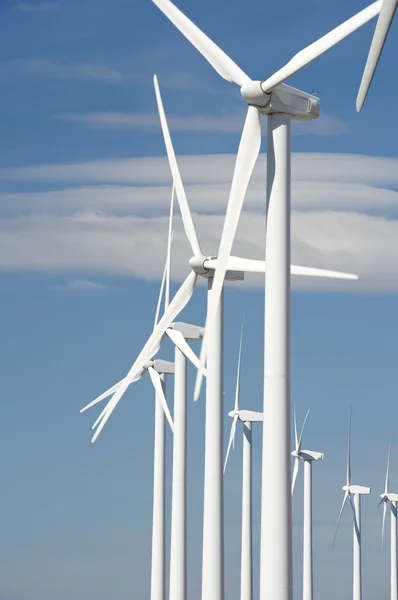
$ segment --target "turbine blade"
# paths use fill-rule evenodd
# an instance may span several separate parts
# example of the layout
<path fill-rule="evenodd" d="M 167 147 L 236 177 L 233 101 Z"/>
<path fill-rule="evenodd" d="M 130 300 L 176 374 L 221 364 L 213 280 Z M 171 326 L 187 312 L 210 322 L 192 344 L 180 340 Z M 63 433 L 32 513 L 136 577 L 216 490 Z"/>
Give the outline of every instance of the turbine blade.
<path fill-rule="evenodd" d="M 298 275 L 303 276 L 318 277 L 338 279 L 357 280 L 359 276 L 355 274 L 336 271 L 327 270 L 323 269 L 299 266 L 295 265 L 291 265 L 291 275 Z"/>
<path fill-rule="evenodd" d="M 169 423 L 171 429 L 174 434 L 174 424 L 169 410 L 164 392 L 160 375 L 153 367 L 149 367 L 148 372 L 152 381 L 153 385 L 155 389 L 157 399 L 161 404 L 164 413 Z"/>
<path fill-rule="evenodd" d="M 197 275 L 192 271 L 185 280 L 172 300 L 169 306 L 150 336 L 127 375 L 109 402 L 105 410 L 107 411 L 97 429 L 92 439 L 92 443 L 94 443 L 123 395 L 133 379 L 140 372 L 147 361 L 151 359 L 158 350 L 163 336 L 175 318 L 183 309 L 189 301 L 194 291 L 197 279 Z"/>
<path fill-rule="evenodd" d="M 308 410 L 305 417 L 302 427 L 298 444 L 298 453 L 300 453 L 301 449 L 303 435 L 305 426 L 310 412 L 310 410 Z"/>
<path fill-rule="evenodd" d="M 283 67 L 260 85 L 264 92 L 269 92 L 275 87 L 299 71 L 366 23 L 377 15 L 380 10 L 381 2 L 375 2 L 369 6 L 338 26 L 322 37 L 299 52 Z"/>
<path fill-rule="evenodd" d="M 299 469 L 299 459 L 297 458 L 295 458 L 294 470 L 293 471 L 292 482 L 291 495 L 293 496 L 295 485 Z"/>
<path fill-rule="evenodd" d="M 230 452 L 232 446 L 233 448 L 234 444 L 234 441 L 236 429 L 237 419 L 238 421 L 238 416 L 234 414 L 233 420 L 231 426 L 230 435 L 227 450 L 224 466 L 224 475 L 226 470 L 226 469 Z"/>
<path fill-rule="evenodd" d="M 166 333 L 171 340 L 194 366 L 199 369 L 199 359 L 187 342 L 181 332 L 171 329 L 167 329 Z M 205 370 L 205 376 L 208 374 Z"/>
<path fill-rule="evenodd" d="M 344 495 L 343 501 L 341 507 L 338 519 L 336 528 L 333 543 L 333 547 L 335 544 L 335 543 L 339 527 L 345 504 L 349 495 L 349 493 L 347 490 Z"/>
<path fill-rule="evenodd" d="M 242 321 L 240 338 L 239 349 L 238 359 L 237 374 L 236 385 L 234 410 L 237 411 L 239 410 L 240 386 L 240 381 L 241 363 L 242 343 L 243 339 L 243 335 L 245 316 L 245 309 L 244 311 Z"/>
<path fill-rule="evenodd" d="M 298 432 L 297 428 L 296 409 L 296 405 L 294 402 L 294 424 L 295 442 L 295 448 L 297 452 L 298 444 Z"/>
<path fill-rule="evenodd" d="M 350 486 L 351 480 L 351 433 L 352 411 L 352 406 L 350 406 L 349 426 L 348 435 L 347 457 L 346 483 L 347 486 Z"/>
<path fill-rule="evenodd" d="M 173 228 L 172 230 L 173 222 L 174 200 L 175 188 L 173 183 L 170 205 L 169 219 L 168 236 L 166 257 L 166 271 L 167 269 L 166 282 L 165 297 L 164 310 L 167 310 L 170 302 L 170 290 L 171 268 L 171 246 L 173 234 Z"/>
<path fill-rule="evenodd" d="M 236 84 L 240 87 L 251 80 L 234 61 L 229 57 L 205 34 L 169 0 L 152 0 L 156 5 L 176 27 L 206 59 L 220 75 L 225 79 Z"/>
<path fill-rule="evenodd" d="M 374 34 L 364 70 L 357 97 L 356 108 L 358 112 L 362 109 L 375 73 L 377 66 L 393 20 L 398 4 L 398 0 L 383 0 L 378 20 L 375 29 Z"/>
<path fill-rule="evenodd" d="M 249 106 L 238 151 L 228 204 L 218 254 L 218 264 L 214 274 L 212 290 L 210 295 L 205 327 L 200 356 L 201 367 L 198 371 L 195 387 L 194 400 L 198 399 L 200 392 L 204 366 L 206 361 L 206 339 L 208 332 L 212 329 L 219 305 L 222 292 L 229 259 L 245 196 L 252 173 L 260 151 L 261 141 L 261 129 L 260 116 L 256 107 Z"/>
<path fill-rule="evenodd" d="M 384 502 L 383 511 L 382 530 L 382 548 L 384 545 L 384 539 L 385 527 L 385 523 L 387 507 L 387 503 L 386 501 Z"/>
<path fill-rule="evenodd" d="M 159 318 L 161 303 L 162 301 L 164 288 L 166 280 L 168 266 L 167 263 L 167 258 L 166 261 L 165 265 L 161 282 L 157 304 L 153 328 L 155 328 L 158 322 Z"/>
<path fill-rule="evenodd" d="M 291 265 L 291 275 L 318 277 L 341 279 L 357 280 L 358 276 L 355 274 L 303 266 Z M 266 273 L 266 265 L 265 261 L 229 256 L 227 269 L 234 271 L 260 273 Z M 205 267 L 208 269 L 216 269 L 218 265 L 218 259 L 205 259 Z"/>
<path fill-rule="evenodd" d="M 81 409 L 79 413 L 82 413 L 103 400 L 114 393 L 118 387 L 123 381 L 124 380 L 121 380 L 115 384 L 110 388 L 103 393 L 88 404 Z"/>
<path fill-rule="evenodd" d="M 386 494 L 388 493 L 389 483 L 389 478 L 390 464 L 391 446 L 391 441 L 390 441 L 388 454 L 387 467 L 386 471 L 385 488 L 384 493 Z"/>
<path fill-rule="evenodd" d="M 154 85 L 159 114 L 161 126 L 170 168 L 180 210 L 186 236 L 189 242 L 195 256 L 202 255 L 200 245 L 185 192 L 172 142 L 168 126 L 161 96 L 157 78 L 155 74 L 154 79 Z"/>

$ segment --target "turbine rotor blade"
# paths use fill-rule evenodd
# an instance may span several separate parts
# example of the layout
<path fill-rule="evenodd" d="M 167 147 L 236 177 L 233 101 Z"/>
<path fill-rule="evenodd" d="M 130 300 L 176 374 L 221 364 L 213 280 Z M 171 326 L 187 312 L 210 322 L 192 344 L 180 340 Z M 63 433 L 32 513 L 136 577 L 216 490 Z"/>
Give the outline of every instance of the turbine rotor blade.
<path fill-rule="evenodd" d="M 342 279 L 357 280 L 359 276 L 355 274 L 316 268 L 295 265 L 291 265 L 291 275 Z M 233 271 L 260 273 L 266 273 L 266 265 L 265 261 L 229 256 L 227 269 Z M 210 259 L 206 259 L 204 265 L 208 269 L 217 269 L 218 263 L 218 258 L 212 258 Z"/>
<path fill-rule="evenodd" d="M 260 116 L 256 107 L 249 106 L 245 123 L 243 129 L 236 161 L 222 234 L 217 258 L 218 262 L 214 275 L 211 294 L 210 294 L 204 334 L 202 342 L 200 357 L 201 367 L 198 371 L 195 387 L 194 400 L 198 399 L 200 392 L 207 351 L 206 345 L 208 332 L 212 330 L 219 305 L 230 255 L 248 185 L 260 151 L 261 141 L 261 129 Z"/>
<path fill-rule="evenodd" d="M 160 287 L 159 293 L 156 310 L 155 315 L 153 328 L 155 328 L 158 322 L 163 295 L 164 288 L 165 286 L 168 268 L 167 259 L 166 260 Z"/>
<path fill-rule="evenodd" d="M 357 97 L 356 106 L 357 111 L 360 112 L 362 108 L 366 98 L 376 70 L 390 28 L 398 5 L 398 0 L 383 0 L 378 20 L 375 29 L 374 34 L 367 59 L 359 89 Z"/>
<path fill-rule="evenodd" d="M 384 539 L 385 527 L 385 523 L 387 507 L 387 503 L 386 501 L 384 502 L 383 511 L 382 530 L 382 548 L 384 545 Z"/>
<path fill-rule="evenodd" d="M 299 469 L 299 460 L 296 456 L 295 461 L 292 479 L 291 495 L 293 496 L 295 485 Z"/>
<path fill-rule="evenodd" d="M 185 280 L 173 298 L 168 308 L 153 331 L 124 380 L 116 391 L 105 409 L 106 413 L 103 419 L 99 425 L 92 439 L 92 443 L 94 443 L 123 395 L 135 376 L 140 372 L 147 361 L 151 359 L 158 350 L 163 336 L 175 318 L 183 309 L 189 301 L 194 291 L 197 279 L 197 275 L 192 271 Z"/>
<path fill-rule="evenodd" d="M 245 311 L 244 310 L 242 321 L 240 338 L 239 349 L 238 359 L 237 374 L 236 385 L 234 410 L 237 411 L 239 410 L 240 386 L 240 381 L 241 363 L 242 343 L 243 339 L 243 335 L 245 315 Z"/>
<path fill-rule="evenodd" d="M 346 485 L 350 487 L 351 479 L 351 432 L 352 410 L 352 406 L 350 408 L 349 425 L 348 438 L 347 457 L 347 461 L 346 480 Z"/>
<path fill-rule="evenodd" d="M 231 447 L 234 447 L 234 441 L 237 423 L 238 417 L 239 416 L 235 414 L 233 418 L 233 419 L 231 427 L 229 440 L 227 450 L 224 466 L 224 475 L 226 470 L 226 469 Z"/>
<path fill-rule="evenodd" d="M 166 278 L 165 298 L 164 307 L 164 311 L 168 308 L 170 301 L 170 291 L 171 269 L 171 246 L 173 234 L 173 228 L 172 230 L 173 222 L 174 200 L 175 188 L 174 183 L 172 187 L 172 192 L 170 204 L 169 220 L 168 235 L 167 245 L 166 260 L 166 269 L 167 273 Z"/>
<path fill-rule="evenodd" d="M 187 342 L 182 333 L 178 331 L 171 329 L 167 329 L 166 332 L 167 335 L 175 345 L 186 357 L 196 368 L 199 368 L 199 359 Z M 205 370 L 205 376 L 208 374 Z"/>
<path fill-rule="evenodd" d="M 153 367 L 149 367 L 148 372 L 152 381 L 154 388 L 155 388 L 156 396 L 162 407 L 164 413 L 169 423 L 171 429 L 174 434 L 174 425 L 167 403 L 162 384 L 160 375 Z"/>
<path fill-rule="evenodd" d="M 175 26 L 206 59 L 219 74 L 223 78 L 241 87 L 246 83 L 251 81 L 250 79 L 236 63 L 227 55 L 204 33 L 169 0 L 152 0 L 156 5 Z"/>
<path fill-rule="evenodd" d="M 261 84 L 262 90 L 267 93 L 316 59 L 377 15 L 380 10 L 381 2 L 379 1 L 372 4 L 332 30 L 328 33 L 296 54 L 289 62 Z"/>
<path fill-rule="evenodd" d="M 124 380 L 121 380 L 115 384 L 110 388 L 103 393 L 88 404 L 81 409 L 79 413 L 82 413 L 111 395 L 115 392 L 118 387 L 123 381 Z"/>
<path fill-rule="evenodd" d="M 167 155 L 179 206 L 186 236 L 189 242 L 195 256 L 202 255 L 200 245 L 185 192 L 172 142 L 168 126 L 161 96 L 157 78 L 155 74 L 154 79 L 154 85 L 159 114 Z"/>
<path fill-rule="evenodd" d="M 298 444 L 298 432 L 297 427 L 296 410 L 296 406 L 294 402 L 294 424 L 295 442 L 295 448 L 297 452 Z"/>
<path fill-rule="evenodd" d="M 335 543 L 339 527 L 341 519 L 346 502 L 350 492 L 346 491 L 344 496 L 340 511 L 338 519 L 336 528 L 333 543 L 333 547 L 335 544 Z"/>
<path fill-rule="evenodd" d="M 386 471 L 385 488 L 384 493 L 386 494 L 388 493 L 389 483 L 389 477 L 390 465 L 391 447 L 391 441 L 390 441 L 388 454 L 387 467 Z"/>
<path fill-rule="evenodd" d="M 300 453 L 301 449 L 303 435 L 305 426 L 310 412 L 310 410 L 308 410 L 305 417 L 302 427 L 298 444 L 298 447 L 297 452 Z"/>

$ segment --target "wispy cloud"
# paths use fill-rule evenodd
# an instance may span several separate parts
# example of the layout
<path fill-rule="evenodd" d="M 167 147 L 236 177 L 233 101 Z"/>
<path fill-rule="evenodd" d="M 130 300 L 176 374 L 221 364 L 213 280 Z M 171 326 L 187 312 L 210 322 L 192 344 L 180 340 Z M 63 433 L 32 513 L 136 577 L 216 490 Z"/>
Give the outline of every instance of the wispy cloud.
<path fill-rule="evenodd" d="M 30 13 L 57 12 L 60 10 L 60 4 L 55 2 L 29 2 L 19 1 L 11 8 L 17 12 Z"/>
<path fill-rule="evenodd" d="M 92 113 L 81 113 L 56 115 L 52 118 L 82 124 L 99 129 L 124 130 L 128 129 L 153 132 L 159 132 L 159 115 L 152 113 L 129 113 L 107 112 L 94 112 Z M 168 122 L 171 129 L 176 132 L 215 133 L 239 133 L 242 129 L 245 116 L 245 109 L 232 113 L 225 113 L 221 115 L 203 115 L 197 114 L 184 116 L 168 115 Z M 297 135 L 339 135 L 348 131 L 348 127 L 342 120 L 327 114 L 323 113 L 318 120 L 293 125 L 293 133 Z"/>
<path fill-rule="evenodd" d="M 69 275 L 73 281 L 90 281 L 98 275 L 110 275 L 159 278 L 164 264 L 171 179 L 166 160 L 162 158 L 98 161 L 76 165 L 48 165 L 0 171 L 0 179 L 43 182 L 73 182 L 91 180 L 92 185 L 44 192 L 0 194 L 0 270 L 17 272 L 26 270 Z M 398 186 L 398 159 L 313 153 L 293 155 L 292 261 L 297 264 L 358 273 L 359 282 L 343 282 L 294 277 L 293 286 L 300 289 L 348 290 L 352 292 L 398 292 L 398 192 L 388 186 Z M 234 163 L 234 155 L 183 156 L 180 161 L 183 178 L 194 219 L 205 253 L 211 255 L 217 252 Z M 265 175 L 265 157 L 261 156 L 248 192 L 234 247 L 234 254 L 261 259 L 264 251 Z M 175 215 L 172 276 L 177 282 L 186 276 L 191 252 L 186 240 L 180 216 Z M 248 285 L 263 285 L 263 277 L 247 276 Z"/>
<path fill-rule="evenodd" d="M 90 291 L 88 292 L 97 291 L 103 291 L 107 287 L 104 285 L 93 281 L 87 280 L 73 280 L 64 284 L 57 284 L 51 285 L 49 289 L 56 291 Z"/>
<path fill-rule="evenodd" d="M 80 63 L 68 65 L 58 63 L 52 60 L 31 58 L 27 59 L 0 62 L 0 74 L 11 74 L 18 73 L 31 76 L 40 77 L 77 79 L 106 82 L 109 83 L 118 83 L 124 81 L 124 75 L 119 71 L 108 66 L 95 63 Z"/>

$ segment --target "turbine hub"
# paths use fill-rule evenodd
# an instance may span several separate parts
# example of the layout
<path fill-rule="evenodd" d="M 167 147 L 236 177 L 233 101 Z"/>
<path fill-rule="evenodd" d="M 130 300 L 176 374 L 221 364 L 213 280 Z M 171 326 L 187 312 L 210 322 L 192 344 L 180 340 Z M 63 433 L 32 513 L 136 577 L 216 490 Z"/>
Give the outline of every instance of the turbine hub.
<path fill-rule="evenodd" d="M 197 274 L 201 276 L 209 278 L 213 276 L 214 271 L 209 270 L 204 267 L 204 262 L 210 258 L 216 258 L 214 257 L 206 257 L 202 255 L 195 255 L 189 260 L 189 264 L 192 270 Z"/>
<path fill-rule="evenodd" d="M 241 94 L 243 98 L 248 104 L 261 108 L 265 108 L 270 100 L 272 94 L 266 93 L 262 90 L 260 81 L 250 81 L 242 86 L 241 90 Z"/>

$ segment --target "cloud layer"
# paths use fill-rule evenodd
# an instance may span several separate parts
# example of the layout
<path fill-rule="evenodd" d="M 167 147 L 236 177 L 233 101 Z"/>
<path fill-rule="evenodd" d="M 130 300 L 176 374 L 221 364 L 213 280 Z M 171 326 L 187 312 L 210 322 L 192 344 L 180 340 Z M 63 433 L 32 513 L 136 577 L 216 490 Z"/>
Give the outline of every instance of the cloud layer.
<path fill-rule="evenodd" d="M 0 170 L 0 181 L 56 188 L 43 191 L 0 194 L 0 269 L 4 271 L 36 271 L 67 274 L 79 280 L 89 280 L 91 276 L 112 275 L 158 278 L 163 270 L 171 183 L 167 162 L 164 158 L 146 158 L 99 161 L 77 164 L 31 166 Z M 358 273 L 359 282 L 343 282 L 294 278 L 294 286 L 303 289 L 326 289 L 366 292 L 396 292 L 398 288 L 398 192 L 394 189 L 398 182 L 398 160 L 389 158 L 335 154 L 302 153 L 293 155 L 292 216 L 292 263 Z M 216 254 L 228 196 L 234 161 L 233 155 L 182 156 L 179 161 L 186 190 L 204 253 L 208 255 Z M 264 258 L 264 194 L 266 159 L 261 156 L 250 185 L 234 248 L 234 254 L 255 258 Z M 176 210 L 173 250 L 173 279 L 180 280 L 188 273 L 188 261 L 192 253 L 187 243 L 179 214 Z M 249 285 L 263 285 L 263 277 L 247 276 Z"/>

